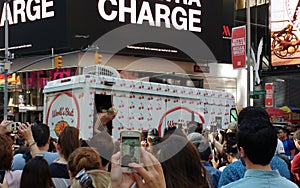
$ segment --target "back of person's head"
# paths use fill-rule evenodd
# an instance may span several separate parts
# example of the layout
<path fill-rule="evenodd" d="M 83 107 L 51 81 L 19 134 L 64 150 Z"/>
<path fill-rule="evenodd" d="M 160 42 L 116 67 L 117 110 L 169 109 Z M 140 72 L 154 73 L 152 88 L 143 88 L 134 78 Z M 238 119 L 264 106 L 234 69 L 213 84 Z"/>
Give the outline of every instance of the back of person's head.
<path fill-rule="evenodd" d="M 57 143 L 57 139 L 55 138 L 50 137 L 50 141 L 49 145 L 48 152 L 56 152 L 56 146 L 55 146 Z"/>
<path fill-rule="evenodd" d="M 79 135 L 79 131 L 77 128 L 70 126 L 66 126 L 68 127 L 65 127 L 59 136 L 58 140 L 59 152 L 64 158 L 64 159 L 68 160 L 69 155 L 76 149 L 81 146 L 80 145 Z"/>
<path fill-rule="evenodd" d="M 74 179 L 74 180 L 72 183 L 72 188 L 87 188 L 91 187 L 98 188 L 105 188 L 109 187 L 110 180 L 110 176 L 108 172 L 101 170 L 88 170 L 90 171 L 86 171 L 84 175 L 83 173 L 80 179 L 80 177 Z M 83 177 L 85 178 L 82 178 Z M 84 185 L 86 186 L 83 186 Z"/>
<path fill-rule="evenodd" d="M 237 135 L 237 142 L 238 148 L 243 147 L 245 151 L 247 157 L 252 163 L 261 165 L 265 165 L 269 164 L 271 160 L 274 155 L 277 144 L 277 140 L 276 129 L 273 127 L 271 122 L 267 119 L 258 117 L 254 118 L 253 116 L 249 116 L 244 118 L 242 122 L 240 123 L 239 128 Z"/>
<path fill-rule="evenodd" d="M 228 154 L 230 154 L 236 156 L 238 155 L 237 143 L 236 138 L 236 133 L 234 132 L 230 132 L 226 133 L 226 145 L 225 150 L 227 151 L 224 151 Z"/>
<path fill-rule="evenodd" d="M 34 157 L 36 158 L 32 158 L 29 162 L 27 162 L 23 170 L 21 178 L 20 188 L 36 187 L 36 188 L 40 187 L 49 188 L 54 187 L 54 184 L 52 180 L 49 166 L 46 160 L 42 157 Z"/>
<path fill-rule="evenodd" d="M 193 132 L 197 132 L 201 134 L 202 134 L 203 129 L 203 125 L 198 122 L 192 121 L 188 123 L 187 126 L 187 134 L 189 134 Z"/>
<path fill-rule="evenodd" d="M 0 135 L 0 166 L 0 170 L 10 170 L 11 168 L 13 157 L 13 153 L 12 149 L 13 143 L 12 139 L 9 136 L 5 135 Z"/>
<path fill-rule="evenodd" d="M 166 127 L 164 130 L 164 132 L 163 137 L 168 136 L 174 133 L 177 128 L 175 127 L 177 126 L 174 126 L 170 127 Z"/>
<path fill-rule="evenodd" d="M 205 161 L 209 161 L 212 152 L 210 146 L 207 140 L 204 136 L 199 133 L 193 132 L 195 133 L 192 133 L 187 136 L 188 140 L 190 140 L 194 145 L 197 149 L 200 155 L 201 159 Z"/>
<path fill-rule="evenodd" d="M 96 150 L 100 155 L 102 162 L 102 166 L 105 167 L 109 162 L 114 151 L 114 144 L 112 139 L 110 135 L 105 131 L 104 131 L 102 132 L 101 132 L 92 137 L 92 138 L 88 144 L 90 145 L 88 146 L 95 148 Z"/>
<path fill-rule="evenodd" d="M 46 124 L 40 123 L 36 124 L 36 122 L 31 128 L 33 137 L 35 141 L 36 142 L 38 147 L 42 147 L 46 145 L 48 143 L 49 143 L 50 134 L 50 130 L 48 126 Z"/>
<path fill-rule="evenodd" d="M 207 172 L 200 160 L 199 153 L 193 144 L 184 137 L 173 134 L 173 135 L 164 138 L 164 139 L 160 144 L 160 149 L 158 157 L 161 162 L 163 169 L 165 177 L 166 184 L 168 188 L 183 187 L 209 187 L 207 180 Z M 180 150 L 177 148 L 182 148 Z"/>
<path fill-rule="evenodd" d="M 75 175 L 83 169 L 87 170 L 99 169 L 103 169 L 101 159 L 99 155 L 93 148 L 89 147 L 79 147 L 69 156 L 68 163 L 68 168 L 69 170 L 75 178 Z"/>
<path fill-rule="evenodd" d="M 247 107 L 242 109 L 238 116 L 238 124 L 240 124 L 244 119 L 255 118 L 270 119 L 269 114 L 264 109 L 260 107 L 249 106 Z"/>

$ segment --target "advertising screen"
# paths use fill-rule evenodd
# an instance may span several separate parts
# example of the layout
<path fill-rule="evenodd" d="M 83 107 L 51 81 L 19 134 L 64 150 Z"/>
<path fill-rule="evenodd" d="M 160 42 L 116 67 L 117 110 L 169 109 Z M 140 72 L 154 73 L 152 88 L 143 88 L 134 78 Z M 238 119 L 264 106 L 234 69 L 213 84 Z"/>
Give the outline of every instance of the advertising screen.
<path fill-rule="evenodd" d="M 300 6 L 300 0 L 270 0 L 270 18 L 271 40 L 271 63 L 273 67 L 282 66 L 287 66 L 300 64 L 300 53 L 299 49 L 300 41 L 300 16 L 299 12 Z"/>
<path fill-rule="evenodd" d="M 3 0 L 0 5 L 0 52 L 4 54 L 5 26 L 5 21 L 8 20 L 8 44 L 10 52 L 14 53 L 16 58 L 25 53 L 38 52 L 44 51 L 51 53 L 51 48 L 58 49 L 65 48 L 68 46 L 67 41 L 67 32 L 66 21 L 67 17 L 66 6 L 66 1 L 44 0 L 37 1 L 33 0 L 16 0 L 8 2 L 7 7 Z M 63 10 L 65 11 L 58 11 Z"/>
<path fill-rule="evenodd" d="M 80 49 L 90 46 L 95 46 L 99 47 L 101 52 L 106 53 L 113 53 L 135 55 L 141 55 L 163 57 L 172 57 L 181 60 L 188 60 L 192 55 L 194 59 L 203 60 L 212 60 L 216 59 L 220 61 L 230 62 L 230 40 L 223 39 L 224 33 L 224 26 L 231 28 L 233 24 L 234 4 L 234 0 L 216 0 L 212 1 L 192 0 L 91 0 L 87 1 L 82 0 L 68 0 L 64 1 L 56 0 L 17 0 L 10 1 L 7 8 L 3 2 L 0 5 L 0 36 L 4 36 L 4 23 L 7 19 L 9 23 L 9 43 L 10 51 L 18 55 L 22 55 L 27 53 L 44 52 L 51 52 L 51 48 L 58 49 Z M 4 41 L 0 39 L 0 48 L 4 47 Z M 204 46 L 209 49 L 209 53 L 203 50 Z M 230 38 L 230 33 L 225 34 Z"/>

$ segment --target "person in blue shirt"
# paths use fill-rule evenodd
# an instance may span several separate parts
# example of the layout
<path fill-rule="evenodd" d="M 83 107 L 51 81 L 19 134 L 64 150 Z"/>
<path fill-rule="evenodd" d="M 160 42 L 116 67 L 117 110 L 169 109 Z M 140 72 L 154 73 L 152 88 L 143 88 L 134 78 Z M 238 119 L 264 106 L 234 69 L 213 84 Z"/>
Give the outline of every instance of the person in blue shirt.
<path fill-rule="evenodd" d="M 289 180 L 283 177 L 279 174 L 278 170 L 272 170 L 270 163 L 274 155 L 277 144 L 277 136 L 275 128 L 269 120 L 262 116 L 250 117 L 252 116 L 246 116 L 239 124 L 237 135 L 237 144 L 240 156 L 241 161 L 246 167 L 246 171 L 243 178 L 221 187 L 224 188 L 240 188 L 253 187 L 268 188 L 270 187 L 275 188 L 279 188 L 283 187 L 288 188 L 297 188 L 298 186 Z"/>
<path fill-rule="evenodd" d="M 295 155 L 296 151 L 296 148 L 294 142 L 289 138 L 288 131 L 286 128 L 280 127 L 279 129 L 278 127 L 277 134 L 278 138 L 282 141 L 284 147 L 285 155 L 288 156 L 288 157 L 291 161 Z"/>
<path fill-rule="evenodd" d="M 232 163 L 227 166 L 226 167 L 221 174 L 218 185 L 219 188 L 230 183 L 240 179 L 243 178 L 246 171 L 246 166 L 243 165 L 241 159 L 239 159 L 239 160 Z M 284 160 L 283 160 L 279 157 L 275 155 L 274 155 L 270 163 L 272 170 L 278 170 L 279 174 L 287 179 L 290 179 L 290 172 L 287 165 Z"/>
<path fill-rule="evenodd" d="M 41 123 L 35 123 L 31 128 L 32 134 L 35 141 L 39 149 L 48 163 L 50 165 L 53 161 L 59 157 L 58 153 L 56 152 L 48 152 L 49 147 L 50 143 L 50 131 L 49 127 L 45 124 Z M 24 167 L 27 161 L 32 158 L 32 157 L 29 151 L 25 153 L 21 153 L 14 155 L 12 165 L 12 170 L 23 170 Z"/>

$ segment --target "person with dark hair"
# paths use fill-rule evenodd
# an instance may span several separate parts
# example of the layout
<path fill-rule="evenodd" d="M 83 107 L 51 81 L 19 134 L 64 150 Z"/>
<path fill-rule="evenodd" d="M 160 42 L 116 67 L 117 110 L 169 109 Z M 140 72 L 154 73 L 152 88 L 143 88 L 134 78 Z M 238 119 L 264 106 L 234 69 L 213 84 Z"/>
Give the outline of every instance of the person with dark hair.
<path fill-rule="evenodd" d="M 241 159 L 238 160 L 226 166 L 221 174 L 221 175 L 218 186 L 219 188 L 230 183 L 238 180 L 244 177 L 245 171 L 246 173 L 246 168 L 242 163 Z M 250 106 L 245 108 L 240 112 L 237 127 L 239 127 L 244 120 L 255 119 L 258 121 L 268 122 L 267 124 L 272 127 L 273 127 L 272 123 L 270 121 L 268 113 L 263 109 L 263 108 Z M 290 172 L 288 168 L 288 166 L 284 160 L 279 157 L 275 155 L 275 151 L 274 150 L 273 156 L 271 160 L 270 165 L 273 170 L 278 170 L 281 176 L 286 177 L 284 178 L 290 179 Z"/>
<path fill-rule="evenodd" d="M 9 132 L 7 128 L 7 127 L 11 122 L 9 121 L 5 121 L 5 120 L 1 122 L 0 127 L 0 162 L 0 170 L 4 170 L 5 171 L 4 180 L 4 184 L 8 186 L 10 188 L 19 188 L 21 179 L 22 171 L 20 170 L 11 171 L 11 166 L 13 158 L 13 142 L 9 135 L 5 135 L 10 133 Z M 18 132 L 21 137 L 29 144 L 29 147 L 34 157 L 37 153 L 39 153 L 40 152 L 33 138 L 30 124 L 19 124 L 18 128 Z"/>
<path fill-rule="evenodd" d="M 270 120 L 270 117 L 266 110 L 264 110 L 264 109 L 260 107 L 249 106 L 247 107 L 242 109 L 238 116 L 238 125 L 242 123 L 241 122 L 245 119 L 252 118 L 257 118 Z"/>
<path fill-rule="evenodd" d="M 0 170 L 5 170 L 5 173 L 4 178 L 7 182 L 10 187 L 15 187 L 15 188 L 19 187 L 21 178 L 22 170 L 10 171 L 13 158 L 13 152 L 12 148 L 13 146 L 13 142 L 10 137 L 4 134 L 0 134 L 0 162 Z"/>
<path fill-rule="evenodd" d="M 300 187 L 300 153 L 298 153 L 298 155 L 297 153 L 292 161 L 291 166 L 291 173 L 292 173 L 294 178 L 294 182 Z M 295 145 L 298 150 L 300 150 L 300 130 L 298 130 L 294 133 L 293 137 Z"/>
<path fill-rule="evenodd" d="M 63 129 L 63 130 L 59 136 L 57 145 L 57 149 L 59 154 L 59 158 L 54 161 L 50 166 L 51 176 L 52 174 L 53 181 L 56 187 L 61 187 L 59 188 L 68 187 L 70 184 L 70 179 L 68 171 L 67 164 L 68 159 L 72 152 L 80 146 L 79 133 L 79 131 L 76 127 L 68 126 Z"/>
<path fill-rule="evenodd" d="M 218 169 L 214 168 L 210 162 L 212 159 L 212 152 L 209 143 L 204 136 L 199 133 L 195 132 L 188 135 L 187 138 L 192 142 L 199 152 L 201 160 L 202 163 L 208 172 L 209 174 L 214 188 L 216 188 L 218 187 L 218 183 L 221 173 Z"/>
<path fill-rule="evenodd" d="M 53 188 L 55 187 L 53 182 L 51 178 L 51 175 L 48 163 L 47 162 L 43 157 L 44 156 L 36 156 L 36 157 L 29 160 L 26 164 L 22 173 L 20 188 L 25 188 L 32 187 L 39 188 L 37 187 L 49 188 Z"/>
<path fill-rule="evenodd" d="M 296 152 L 296 148 L 294 143 L 289 137 L 289 133 L 287 129 L 282 127 L 279 127 L 277 133 L 278 137 L 282 142 L 284 147 L 285 155 L 291 160 L 292 160 Z"/>
<path fill-rule="evenodd" d="M 50 143 L 50 131 L 49 127 L 45 124 L 41 123 L 37 124 L 34 124 L 31 128 L 32 134 L 35 141 L 41 153 L 42 152 L 44 156 L 44 157 L 48 163 L 50 165 L 54 160 L 58 158 L 58 153 L 48 152 L 49 147 Z M 16 154 L 14 157 L 12 165 L 12 170 L 22 170 L 24 167 L 27 161 L 32 158 L 31 154 L 28 149 L 28 152 Z"/>
<path fill-rule="evenodd" d="M 94 148 L 100 155 L 102 163 L 103 168 L 107 170 L 108 172 L 109 168 L 109 163 L 113 154 L 114 150 L 114 144 L 112 139 L 110 135 L 106 132 L 101 132 L 92 137 L 92 138 L 88 143 L 89 146 Z"/>
<path fill-rule="evenodd" d="M 288 188 L 297 187 L 297 185 L 290 181 L 285 178 L 281 177 L 278 171 L 271 168 L 270 163 L 274 155 L 277 144 L 277 138 L 276 131 L 271 122 L 267 119 L 260 116 L 254 117 L 250 115 L 243 118 L 239 125 L 236 140 L 237 138 L 237 144 L 240 155 L 242 161 L 245 165 L 247 169 L 243 178 L 222 187 L 225 188 L 254 187 L 264 187 L 281 188 L 283 187 Z"/>
<path fill-rule="evenodd" d="M 164 137 L 160 144 L 160 149 L 158 153 L 158 159 L 161 163 L 163 170 L 165 178 L 166 185 L 168 188 L 187 187 L 193 187 L 204 188 L 213 187 L 210 179 L 209 174 L 201 162 L 201 159 L 199 153 L 194 145 L 184 137 L 174 134 L 168 137 Z"/>

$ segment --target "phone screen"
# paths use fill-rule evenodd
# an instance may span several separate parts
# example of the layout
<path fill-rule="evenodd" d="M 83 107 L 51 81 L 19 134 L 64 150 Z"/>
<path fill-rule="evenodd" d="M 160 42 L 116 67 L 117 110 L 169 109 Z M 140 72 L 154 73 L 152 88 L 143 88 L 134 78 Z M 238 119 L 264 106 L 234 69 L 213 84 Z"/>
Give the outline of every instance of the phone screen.
<path fill-rule="evenodd" d="M 4 180 L 5 174 L 5 170 L 0 170 L 0 183 L 2 184 Z"/>
<path fill-rule="evenodd" d="M 131 163 L 139 163 L 140 159 L 140 138 L 138 137 L 130 137 L 122 136 L 121 141 L 121 148 L 122 152 L 121 165 L 123 167 L 128 167 L 128 164 Z"/>
<path fill-rule="evenodd" d="M 7 126 L 8 131 L 12 132 L 16 132 L 17 131 L 18 123 L 19 122 L 13 122 Z"/>

